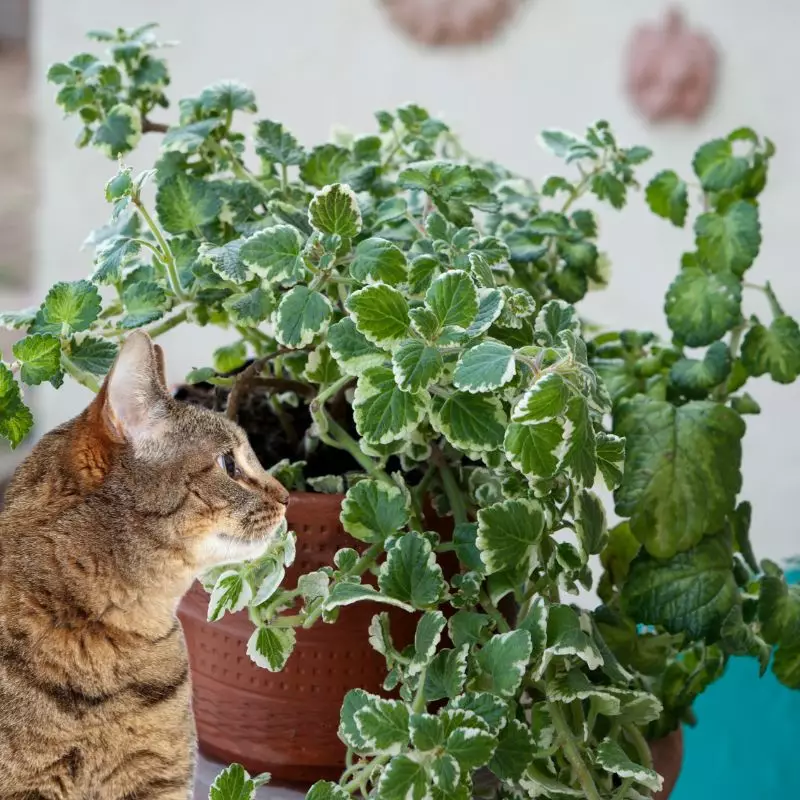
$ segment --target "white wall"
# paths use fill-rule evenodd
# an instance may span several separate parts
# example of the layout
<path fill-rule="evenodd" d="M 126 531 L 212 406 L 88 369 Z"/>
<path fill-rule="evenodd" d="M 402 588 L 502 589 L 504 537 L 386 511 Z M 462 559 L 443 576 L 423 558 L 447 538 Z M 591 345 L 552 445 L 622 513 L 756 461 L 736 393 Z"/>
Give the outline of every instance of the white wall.
<path fill-rule="evenodd" d="M 800 71 L 800 5 L 782 0 L 692 0 L 691 19 L 713 33 L 722 51 L 721 88 L 712 111 L 699 125 L 651 127 L 636 118 L 621 91 L 623 54 L 631 27 L 643 19 L 660 17 L 666 4 L 660 0 L 529 0 L 500 41 L 481 48 L 460 51 L 420 49 L 391 28 L 378 0 L 137 0 L 38 0 L 34 23 L 36 53 L 34 81 L 38 87 L 40 188 L 41 205 L 38 220 L 38 284 L 42 293 L 54 280 L 84 278 L 91 269 L 90 253 L 77 251 L 85 233 L 108 216 L 101 189 L 114 168 L 99 153 L 73 150 L 74 122 L 64 122 L 42 77 L 48 64 L 86 47 L 82 36 L 86 29 L 160 20 L 165 38 L 182 41 L 171 54 L 174 98 L 195 92 L 218 78 L 237 77 L 255 88 L 262 115 L 283 121 L 306 145 L 326 140 L 333 123 L 364 133 L 373 129 L 371 111 L 414 100 L 441 115 L 462 135 L 467 148 L 538 179 L 559 166 L 537 147 L 534 134 L 548 125 L 578 130 L 600 117 L 609 119 L 623 142 L 649 145 L 657 154 L 645 174 L 670 165 L 688 174 L 692 152 L 701 141 L 747 123 L 770 136 L 779 144 L 770 185 L 763 202 L 764 247 L 751 276 L 755 282 L 770 278 L 789 312 L 800 316 L 800 280 L 796 188 L 800 183 L 800 110 L 795 80 Z M 663 329 L 662 297 L 692 236 L 649 214 L 638 197 L 624 214 L 604 214 L 602 239 L 614 262 L 613 287 L 586 302 L 585 315 L 608 325 Z M 791 520 L 799 479 L 800 429 L 793 414 L 800 400 L 800 387 L 778 387 L 766 382 L 753 388 L 765 412 L 750 420 L 745 456 L 745 496 L 754 502 L 758 552 L 780 558 L 800 553 L 800 539 Z M 171 380 L 179 380 L 191 364 L 204 362 L 216 332 L 182 330 L 165 337 Z M 43 430 L 73 414 L 88 399 L 81 387 L 71 386 L 56 393 L 46 389 L 39 399 L 39 419 Z M 149 168 L 157 142 L 149 140 L 136 155 L 135 168 Z"/>

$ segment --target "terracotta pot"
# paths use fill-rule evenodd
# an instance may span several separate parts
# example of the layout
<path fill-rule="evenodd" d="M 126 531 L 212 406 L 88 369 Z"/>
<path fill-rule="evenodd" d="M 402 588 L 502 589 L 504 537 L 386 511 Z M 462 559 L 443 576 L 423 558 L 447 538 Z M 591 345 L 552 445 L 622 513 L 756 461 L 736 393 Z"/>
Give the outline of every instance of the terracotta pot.
<path fill-rule="evenodd" d="M 654 800 L 668 800 L 677 782 L 681 769 L 683 757 L 683 737 L 682 730 L 680 727 L 661 739 L 649 743 L 656 771 L 665 778 L 662 790 L 654 796 Z"/>
<path fill-rule="evenodd" d="M 297 630 L 297 645 L 282 673 L 273 673 L 256 666 L 246 654 L 246 643 L 254 629 L 245 612 L 227 616 L 215 623 L 206 622 L 208 594 L 196 583 L 181 603 L 178 614 L 183 625 L 191 665 L 194 710 L 200 751 L 225 763 L 240 762 L 252 773 L 267 771 L 279 780 L 310 782 L 323 778 L 338 778 L 344 765 L 345 748 L 336 736 L 342 699 L 353 687 L 388 696 L 381 688 L 386 672 L 385 660 L 368 644 L 367 630 L 373 614 L 388 608 L 369 602 L 343 607 L 335 625 L 319 624 L 308 630 Z M 292 589 L 301 574 L 332 564 L 335 551 L 346 546 L 361 551 L 367 546 L 346 534 L 338 521 L 342 496 L 294 492 L 287 513 L 289 528 L 297 533 L 297 557 L 282 585 Z M 395 609 L 390 610 L 392 636 L 400 647 L 413 642 L 416 616 Z"/>

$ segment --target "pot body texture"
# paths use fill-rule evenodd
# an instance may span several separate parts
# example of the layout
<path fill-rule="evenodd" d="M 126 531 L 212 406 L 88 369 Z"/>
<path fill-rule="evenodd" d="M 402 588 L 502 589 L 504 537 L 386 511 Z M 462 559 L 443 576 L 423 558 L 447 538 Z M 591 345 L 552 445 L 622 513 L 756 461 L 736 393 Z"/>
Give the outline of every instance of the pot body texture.
<path fill-rule="evenodd" d="M 683 760 L 683 738 L 682 729 L 678 728 L 663 738 L 649 743 L 656 771 L 664 777 L 664 783 L 662 789 L 658 794 L 654 795 L 654 800 L 668 800 L 678 780 Z"/>
<path fill-rule="evenodd" d="M 190 656 L 194 708 L 200 751 L 224 763 L 241 762 L 252 774 L 267 771 L 279 780 L 310 782 L 323 778 L 338 777 L 344 764 L 345 748 L 336 735 L 343 696 L 352 688 L 361 688 L 373 693 L 387 695 L 381 688 L 386 672 L 385 660 L 368 643 L 368 627 L 374 614 L 386 608 L 368 602 L 343 607 L 335 624 L 318 623 L 309 630 L 297 629 L 297 644 L 283 671 L 275 674 L 255 665 L 246 654 L 246 644 L 254 628 L 244 611 L 210 624 L 207 620 L 208 595 L 197 582 L 182 601 L 179 612 Z M 342 496 L 307 493 L 293 493 L 287 514 L 289 529 L 297 533 L 297 557 L 283 584 L 294 589 L 299 575 L 333 564 L 334 553 L 344 546 L 362 550 L 366 547 L 345 533 L 339 521 Z M 413 641 L 416 617 L 394 609 L 390 611 L 393 638 L 402 646 Z"/>

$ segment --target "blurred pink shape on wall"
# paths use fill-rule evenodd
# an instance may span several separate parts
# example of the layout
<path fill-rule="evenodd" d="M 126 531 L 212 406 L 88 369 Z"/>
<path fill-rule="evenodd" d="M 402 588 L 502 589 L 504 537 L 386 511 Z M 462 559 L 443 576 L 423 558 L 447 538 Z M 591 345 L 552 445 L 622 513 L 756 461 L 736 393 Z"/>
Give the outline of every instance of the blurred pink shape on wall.
<path fill-rule="evenodd" d="M 668 11 L 665 21 L 659 24 L 644 24 L 635 29 L 631 38 L 627 64 L 627 90 L 636 108 L 649 120 L 656 121 L 671 119 L 697 120 L 710 104 L 717 80 L 718 53 L 711 39 L 703 33 L 689 29 L 680 10 L 674 7 Z"/>
<path fill-rule="evenodd" d="M 393 22 L 418 41 L 428 45 L 461 45 L 481 42 L 492 38 L 517 7 L 519 0 L 384 0 L 384 4 Z"/>

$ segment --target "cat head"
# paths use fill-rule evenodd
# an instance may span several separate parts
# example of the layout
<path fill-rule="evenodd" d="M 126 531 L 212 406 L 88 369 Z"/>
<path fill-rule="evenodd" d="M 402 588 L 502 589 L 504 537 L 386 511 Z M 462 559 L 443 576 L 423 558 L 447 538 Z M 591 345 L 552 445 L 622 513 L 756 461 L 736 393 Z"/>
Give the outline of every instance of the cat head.
<path fill-rule="evenodd" d="M 48 507 L 56 520 L 59 509 L 89 517 L 88 525 L 110 532 L 116 542 L 135 545 L 157 557 L 160 550 L 198 572 L 220 562 L 242 560 L 259 555 L 284 517 L 289 497 L 287 490 L 265 471 L 250 447 L 243 429 L 220 414 L 176 401 L 166 387 L 163 352 L 144 332 L 129 334 L 98 395 L 82 415 L 43 437 L 16 475 L 7 495 L 9 507 Z"/>

